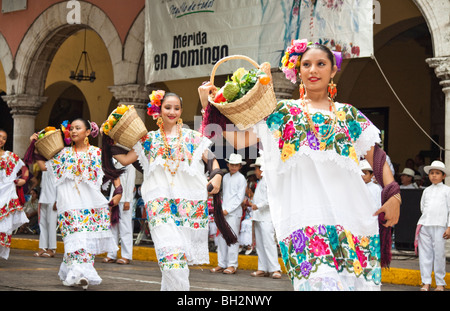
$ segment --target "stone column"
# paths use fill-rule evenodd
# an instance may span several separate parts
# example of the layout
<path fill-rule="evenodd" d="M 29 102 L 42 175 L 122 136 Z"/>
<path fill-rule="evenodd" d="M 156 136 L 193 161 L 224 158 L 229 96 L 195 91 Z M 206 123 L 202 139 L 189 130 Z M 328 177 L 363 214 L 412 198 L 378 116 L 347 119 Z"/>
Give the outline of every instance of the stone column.
<path fill-rule="evenodd" d="M 297 84 L 294 84 L 286 78 L 284 73 L 278 69 L 272 69 L 271 73 L 272 75 L 275 94 L 276 97 L 278 101 L 284 99 L 292 99 L 293 97 L 292 95 L 296 88 L 297 88 Z"/>
<path fill-rule="evenodd" d="M 23 158 L 29 145 L 29 138 L 35 131 L 35 120 L 40 108 L 44 102 L 46 102 L 47 98 L 33 95 L 23 94 L 16 95 L 6 95 L 1 97 L 11 109 L 14 121 L 13 134 L 13 152 Z"/>
<path fill-rule="evenodd" d="M 446 150 L 444 158 L 444 162 L 448 167 L 450 164 L 450 56 L 445 57 L 440 57 L 430 58 L 426 60 L 429 66 L 434 69 L 437 77 L 441 80 L 440 84 L 443 88 L 443 91 L 445 95 L 445 146 L 443 146 Z M 447 176 L 445 183 L 448 185 L 450 184 L 450 176 Z"/>
<path fill-rule="evenodd" d="M 151 91 L 148 90 L 146 86 L 135 84 L 129 84 L 125 85 L 117 85 L 108 87 L 115 99 L 119 102 L 118 104 L 130 105 L 134 105 L 137 112 L 141 119 L 145 122 L 146 115 L 147 109 L 147 105 L 149 101 L 149 95 Z M 136 184 L 142 184 L 143 180 L 143 176 L 140 172 L 136 172 Z"/>
<path fill-rule="evenodd" d="M 108 87 L 115 99 L 119 101 L 119 104 L 134 105 L 137 112 L 143 121 L 145 121 L 147 108 L 147 103 L 150 101 L 149 98 L 150 91 L 148 91 L 146 86 L 135 84 L 129 84 L 125 85 L 117 85 Z"/>

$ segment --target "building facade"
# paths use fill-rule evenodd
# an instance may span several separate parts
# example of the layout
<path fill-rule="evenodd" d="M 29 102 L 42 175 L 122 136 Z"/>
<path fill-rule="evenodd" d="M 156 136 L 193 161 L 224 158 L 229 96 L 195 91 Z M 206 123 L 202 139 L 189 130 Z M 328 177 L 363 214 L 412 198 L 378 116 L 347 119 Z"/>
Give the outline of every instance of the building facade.
<path fill-rule="evenodd" d="M 30 134 L 49 125 L 59 124 L 64 120 L 80 116 L 101 124 L 118 103 L 134 104 L 149 130 L 155 128 L 154 121 L 145 114 L 150 90 L 160 88 L 180 94 L 184 98 L 183 121 L 193 126 L 195 116 L 199 116 L 201 107 L 198 98 L 197 87 L 209 77 L 172 81 L 145 86 L 144 72 L 145 0 L 121 1 L 96 0 L 64 1 L 53 0 L 19 1 L 0 0 L 2 11 L 0 15 L 0 126 L 8 131 L 8 148 L 23 157 L 28 146 Z M 373 2 L 376 7 L 374 21 L 374 54 L 390 83 L 406 107 L 401 106 L 372 58 L 346 60 L 335 81 L 338 85 L 338 101 L 347 102 L 361 109 L 383 132 L 386 149 L 392 160 L 402 169 L 406 160 L 422 153 L 428 162 L 442 155 L 450 164 L 450 152 L 444 153 L 439 147 L 450 149 L 450 108 L 450 72 L 450 0 L 382 0 Z M 74 71 L 85 47 L 97 79 L 93 82 L 70 80 L 70 71 Z M 297 97 L 299 90 L 274 69 L 274 86 L 278 99 Z M 77 4 L 79 8 L 79 21 L 74 14 Z M 17 7 L 17 3 L 24 3 L 23 7 Z"/>

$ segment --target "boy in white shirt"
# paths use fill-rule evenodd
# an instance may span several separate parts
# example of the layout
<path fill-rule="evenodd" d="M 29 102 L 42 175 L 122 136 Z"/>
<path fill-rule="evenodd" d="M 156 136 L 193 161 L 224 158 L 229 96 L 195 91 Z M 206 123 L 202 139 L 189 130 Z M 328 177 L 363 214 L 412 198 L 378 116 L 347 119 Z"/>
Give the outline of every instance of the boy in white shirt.
<path fill-rule="evenodd" d="M 373 182 L 373 176 L 374 176 L 372 168 L 367 160 L 361 160 L 360 163 L 360 168 L 363 174 L 362 178 L 366 185 L 373 198 L 376 205 L 377 209 L 381 207 L 382 206 L 381 201 L 381 197 L 382 189 L 380 185 Z"/>
<path fill-rule="evenodd" d="M 251 167 L 255 167 L 255 172 L 258 179 L 259 179 L 251 205 L 253 210 L 253 222 L 255 229 L 255 235 L 256 249 L 258 256 L 258 270 L 251 273 L 251 276 L 259 277 L 264 276 L 268 276 L 272 273 L 272 278 L 277 279 L 281 279 L 281 269 L 278 260 L 278 256 L 277 243 L 275 239 L 275 231 L 272 223 L 267 193 L 267 188 L 265 180 L 262 175 L 262 171 L 260 168 L 262 164 L 262 158 L 258 157 L 255 162 Z"/>
<path fill-rule="evenodd" d="M 423 284 L 422 291 L 428 291 L 430 287 L 432 270 L 434 268 L 436 283 L 436 290 L 443 291 L 446 284 L 444 280 L 446 273 L 446 267 L 445 244 L 450 235 L 450 188 L 442 183 L 449 171 L 441 161 L 433 161 L 430 166 L 425 166 L 424 170 L 428 175 L 432 185 L 426 188 L 423 192 L 420 205 L 422 214 L 418 222 L 418 239 L 419 261 L 422 282 Z"/>
<path fill-rule="evenodd" d="M 233 231 L 237 234 L 239 234 L 240 224 L 242 213 L 242 209 L 241 204 L 244 200 L 247 183 L 246 179 L 239 171 L 246 162 L 242 160 L 242 156 L 238 154 L 231 154 L 229 160 L 226 160 L 228 164 L 229 173 L 225 174 L 222 181 L 223 189 L 223 197 L 222 210 L 226 220 Z M 210 270 L 212 273 L 222 272 L 225 274 L 235 274 L 238 265 L 239 242 L 228 246 L 225 240 L 220 233 L 217 240 L 218 266 Z"/>

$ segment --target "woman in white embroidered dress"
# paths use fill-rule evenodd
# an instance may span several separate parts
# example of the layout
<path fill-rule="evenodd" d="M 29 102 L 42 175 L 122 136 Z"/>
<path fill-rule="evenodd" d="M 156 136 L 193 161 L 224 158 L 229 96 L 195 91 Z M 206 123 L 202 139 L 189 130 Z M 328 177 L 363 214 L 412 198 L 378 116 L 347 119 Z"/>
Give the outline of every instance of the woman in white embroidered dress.
<path fill-rule="evenodd" d="M 309 43 L 305 40 L 294 40 L 282 62 L 286 77 L 295 84 L 300 77 L 300 100 L 283 100 L 279 102 L 274 112 L 247 132 L 224 132 L 224 137 L 238 148 L 254 144 L 259 140 L 262 144 L 262 170 L 267 183 L 270 210 L 285 265 L 295 290 L 379 290 L 381 281 L 380 250 L 380 239 L 377 215 L 385 212 L 386 226 L 393 226 L 399 219 L 399 200 L 392 197 L 378 210 L 371 200 L 370 195 L 362 180 L 358 164 L 359 158 L 365 156 L 372 165 L 374 157 L 374 146 L 379 140 L 379 131 L 364 115 L 351 105 L 334 102 L 329 98 L 327 89 L 333 93 L 333 78 L 338 70 L 333 53 L 325 46 Z M 199 94 L 204 108 L 208 109 L 208 94 L 216 87 L 208 83 L 199 87 Z M 388 166 L 382 163 L 383 185 L 390 185 L 394 180 Z"/>
<path fill-rule="evenodd" d="M 7 259 L 9 258 L 11 240 L 12 232 L 23 224 L 28 222 L 28 218 L 26 216 L 17 194 L 16 190 L 16 186 L 21 187 L 26 183 L 26 180 L 22 178 L 18 178 L 18 174 L 22 169 L 27 167 L 25 165 L 18 155 L 4 149 L 7 139 L 7 134 L 5 130 L 0 129 L 0 258 Z"/>
<path fill-rule="evenodd" d="M 153 106 L 148 113 L 154 117 L 160 115 L 157 122 L 159 130 L 151 131 L 138 142 L 129 153 L 113 156 L 124 165 L 128 165 L 138 160 L 143 169 L 144 179 L 141 190 L 146 207 L 152 238 L 162 274 L 161 290 L 189 290 L 189 270 L 188 265 L 209 263 L 208 238 L 208 209 L 207 202 L 208 196 L 207 185 L 212 183 L 213 189 L 210 193 L 214 194 L 220 191 L 221 175 L 217 175 L 208 182 L 205 172 L 204 162 L 208 161 L 208 151 L 211 141 L 194 130 L 183 128 L 180 117 L 182 112 L 182 99 L 174 93 L 164 93 L 164 91 L 156 91 L 151 96 Z M 218 161 L 214 160 L 213 169 L 219 169 Z"/>
<path fill-rule="evenodd" d="M 101 191 L 104 173 L 102 167 L 101 150 L 97 147 L 90 145 L 88 137 L 92 132 L 94 137 L 98 130 L 97 125 L 83 119 L 75 119 L 70 126 L 70 137 L 73 143 L 72 147 L 65 147 L 51 159 L 47 161 L 36 160 L 42 171 L 48 171 L 55 175 L 56 181 L 58 222 L 64 244 L 64 257 L 60 267 L 59 276 L 65 286 L 77 285 L 87 289 L 88 285 L 99 285 L 102 280 L 94 267 L 95 255 L 112 251 L 117 251 L 118 247 L 111 232 L 110 213 L 108 201 Z M 113 199 L 114 205 L 117 205 L 122 195 L 118 193 Z M 116 188 L 120 187 L 120 181 L 118 178 L 113 181 Z M 37 134 L 33 134 L 29 140 L 37 140 Z"/>

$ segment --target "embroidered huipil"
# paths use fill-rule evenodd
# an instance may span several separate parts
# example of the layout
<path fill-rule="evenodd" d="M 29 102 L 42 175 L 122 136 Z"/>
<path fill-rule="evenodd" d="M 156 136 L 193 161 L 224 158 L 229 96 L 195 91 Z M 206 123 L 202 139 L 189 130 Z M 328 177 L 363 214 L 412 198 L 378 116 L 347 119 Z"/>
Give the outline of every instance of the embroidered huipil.
<path fill-rule="evenodd" d="M 208 234 L 207 178 L 204 171 L 204 164 L 202 158 L 203 153 L 210 145 L 211 141 L 194 130 L 182 128 L 181 154 L 177 146 L 178 137 L 167 137 L 172 153 L 176 153 L 176 158 L 181 160 L 175 175 L 171 174 L 165 167 L 166 161 L 164 142 L 159 130 L 150 132 L 137 143 L 134 148 L 144 172 L 144 179 L 141 189 L 146 208 L 148 220 L 160 267 L 162 271 L 182 269 L 187 268 L 187 264 L 198 264 L 209 263 L 209 254 L 207 242 Z"/>
<path fill-rule="evenodd" d="M 14 181 L 17 177 L 18 173 L 24 165 L 23 161 L 15 154 L 6 150 L 0 159 L 0 258 L 8 259 L 10 248 L 12 232 L 21 225 L 28 222 L 28 219 L 25 214 L 22 206 L 18 198 Z"/>
<path fill-rule="evenodd" d="M 86 152 L 77 152 L 71 147 L 66 147 L 45 163 L 47 170 L 53 174 L 56 180 L 56 197 L 59 227 L 64 243 L 65 254 L 60 271 L 60 278 L 72 285 L 81 276 L 88 277 L 90 285 L 100 284 L 101 280 L 93 266 L 94 260 L 94 255 L 117 250 L 118 248 L 111 233 L 110 214 L 108 201 L 102 193 L 101 188 L 103 176 L 100 147 L 89 146 Z"/>
<path fill-rule="evenodd" d="M 287 100 L 279 102 L 274 112 L 265 120 L 258 123 L 254 128 L 262 143 L 263 175 L 266 180 L 271 214 L 281 251 L 283 260 L 295 290 L 378 290 L 381 280 L 379 239 L 377 217 L 372 215 L 377 209 L 362 179 L 358 164 L 359 159 L 379 140 L 379 130 L 359 111 L 351 105 L 335 103 L 337 120 L 334 134 L 326 141 L 320 142 L 314 134 L 305 116 L 299 101 Z M 325 136 L 330 128 L 330 112 L 311 108 L 310 116 L 318 132 Z"/>

